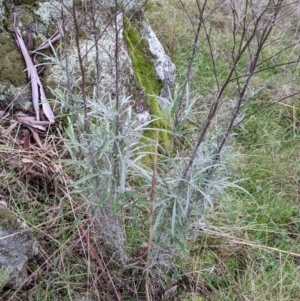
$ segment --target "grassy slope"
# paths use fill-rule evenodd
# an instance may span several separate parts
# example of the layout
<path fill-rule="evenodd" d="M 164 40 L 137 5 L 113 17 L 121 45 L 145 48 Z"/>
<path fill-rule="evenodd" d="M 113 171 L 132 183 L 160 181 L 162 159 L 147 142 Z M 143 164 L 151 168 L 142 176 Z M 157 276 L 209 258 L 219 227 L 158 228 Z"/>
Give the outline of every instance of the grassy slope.
<path fill-rule="evenodd" d="M 300 283 L 298 275 L 300 247 L 299 236 L 299 184 L 298 177 L 300 170 L 299 163 L 299 99 L 293 98 L 262 111 L 261 107 L 290 93 L 299 83 L 298 72 L 284 70 L 262 73 L 255 77 L 251 86 L 255 91 L 264 83 L 269 87 L 254 98 L 243 110 L 244 115 L 254 113 L 257 109 L 261 112 L 248 118 L 235 132 L 234 149 L 235 179 L 244 179 L 241 185 L 251 194 L 229 191 L 227 200 L 220 201 L 209 215 L 212 228 L 199 239 L 199 244 L 195 246 L 195 261 L 190 272 L 196 271 L 197 282 L 206 288 L 205 293 L 191 295 L 189 300 L 299 300 Z M 177 80 L 183 80 L 193 39 L 192 31 L 187 17 L 177 1 L 163 2 L 156 2 L 152 6 L 149 18 L 177 66 Z M 201 40 L 202 44 L 195 62 L 192 86 L 204 99 L 214 88 L 212 65 L 208 55 L 207 45 Z M 220 81 L 228 68 L 222 58 L 222 48 L 226 48 L 226 41 L 230 37 L 225 27 L 230 23 L 229 16 L 217 15 L 208 21 L 212 28 L 212 44 L 217 55 L 216 67 Z M 274 32 L 281 37 L 280 43 L 288 43 L 296 37 L 291 32 L 290 24 L 285 24 L 282 28 L 282 32 Z M 278 51 L 279 44 L 275 44 L 266 49 L 263 55 L 269 56 Z M 191 3 L 187 3 L 186 8 L 192 18 L 197 15 Z M 297 48 L 292 51 L 279 57 L 282 62 L 293 55 Z M 155 20 L 162 20 L 163 27 Z M 158 5 L 162 5 L 164 9 L 157 9 Z M 285 30 L 289 32 L 287 37 Z"/>

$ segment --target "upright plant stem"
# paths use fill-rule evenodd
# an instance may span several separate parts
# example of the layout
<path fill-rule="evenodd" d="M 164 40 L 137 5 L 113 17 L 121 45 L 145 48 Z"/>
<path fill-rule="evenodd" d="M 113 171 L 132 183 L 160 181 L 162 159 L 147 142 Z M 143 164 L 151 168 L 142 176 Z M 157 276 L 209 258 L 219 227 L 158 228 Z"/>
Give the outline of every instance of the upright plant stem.
<path fill-rule="evenodd" d="M 150 208 L 149 232 L 148 235 L 148 246 L 147 253 L 146 270 L 145 285 L 146 295 L 147 301 L 151 301 L 151 298 L 149 290 L 149 276 L 151 251 L 152 241 L 152 231 L 154 215 L 154 208 L 156 192 L 156 187 L 157 167 L 157 162 L 158 142 L 158 130 L 156 130 L 155 143 L 154 157 L 153 166 L 152 187 L 151 186 L 150 199 L 151 203 Z"/>
<path fill-rule="evenodd" d="M 119 13 L 120 15 L 118 2 L 119 1 L 115 0 L 115 14 L 114 18 L 115 32 L 115 44 L 116 42 L 115 49 L 114 57 L 115 67 L 115 102 L 116 112 L 119 112 L 119 83 L 120 79 L 119 60 L 119 53 L 120 49 L 119 41 L 120 31 L 121 29 L 119 25 Z M 115 126 L 115 140 L 113 148 L 114 161 L 113 172 L 116 182 L 117 186 L 119 186 L 119 177 L 120 179 L 119 170 L 119 164 L 120 142 L 119 135 L 120 131 L 119 118 L 119 114 L 116 115 Z"/>
<path fill-rule="evenodd" d="M 86 90 L 86 83 L 85 70 L 83 60 L 81 53 L 79 37 L 80 30 L 77 18 L 76 10 L 75 5 L 75 0 L 73 0 L 72 11 L 74 21 L 75 29 L 75 42 L 76 44 L 78 57 L 81 75 L 82 79 L 81 86 L 81 90 L 83 102 L 84 114 L 84 130 L 87 134 L 89 128 L 88 124 L 87 109 L 87 98 L 85 90 Z"/>
<path fill-rule="evenodd" d="M 180 96 L 179 95 L 179 99 L 178 110 L 175 119 L 175 127 L 177 127 L 181 119 L 182 112 L 183 100 L 185 96 L 186 90 L 186 88 L 189 82 L 191 76 L 192 68 L 196 55 L 197 52 L 199 48 L 199 38 L 200 32 L 203 22 L 203 15 L 207 0 L 206 0 L 203 5 L 202 10 L 200 4 L 198 6 L 200 18 L 197 29 L 195 33 L 195 37 L 194 40 L 192 53 L 191 58 L 190 58 L 187 72 Z"/>
<path fill-rule="evenodd" d="M 100 95 L 100 79 L 101 81 L 100 72 L 100 60 L 99 62 L 100 54 L 98 41 L 99 39 L 98 37 L 99 35 L 97 27 L 97 21 L 95 17 L 96 12 L 95 11 L 95 4 L 93 0 L 91 0 L 89 1 L 90 13 L 93 29 L 93 35 L 94 37 L 96 57 L 95 56 L 96 72 L 96 97 L 98 98 Z"/>
<path fill-rule="evenodd" d="M 228 123 L 227 128 L 217 149 L 216 153 L 216 157 L 219 158 L 221 152 L 229 137 L 234 125 L 234 123 L 240 111 L 242 102 L 251 79 L 255 73 L 260 56 L 277 19 L 279 12 L 283 9 L 282 1 L 278 1 L 276 5 L 270 7 L 270 3 L 266 5 L 264 10 L 257 16 L 252 15 L 251 20 L 253 23 L 253 27 L 250 31 L 250 25 L 246 22 L 246 18 L 243 18 L 243 22 L 240 22 L 234 5 L 232 4 L 233 12 L 232 10 L 234 23 L 233 26 L 233 34 L 232 59 L 231 68 L 223 84 L 218 89 L 218 93 L 210 108 L 203 124 L 203 127 L 199 138 L 194 148 L 191 156 L 182 174 L 183 179 L 186 179 L 188 173 L 194 162 L 201 144 L 204 142 L 211 125 L 215 119 L 222 103 L 222 98 L 225 91 L 233 79 L 234 78 L 236 82 L 238 93 L 237 103 L 235 107 L 234 113 Z M 249 62 L 250 69 L 248 71 L 243 85 L 240 84 L 238 75 L 241 62 L 251 44 L 256 38 L 257 47 L 255 51 L 254 59 Z M 213 66 L 215 65 L 212 47 L 210 43 L 210 39 L 208 35 L 206 35 L 211 55 Z M 244 14 L 246 16 L 251 2 L 247 0 L 245 3 Z M 266 22 L 263 17 L 267 16 L 268 9 L 273 8 L 273 13 L 269 18 Z M 203 18 L 203 14 L 198 0 L 197 1 L 199 13 Z M 238 38 L 237 28 L 240 27 L 241 31 L 240 39 L 236 39 Z M 214 74 L 216 75 L 215 66 L 214 69 Z M 205 32 L 207 33 L 205 25 Z M 182 183 L 179 187 L 181 188 Z"/>

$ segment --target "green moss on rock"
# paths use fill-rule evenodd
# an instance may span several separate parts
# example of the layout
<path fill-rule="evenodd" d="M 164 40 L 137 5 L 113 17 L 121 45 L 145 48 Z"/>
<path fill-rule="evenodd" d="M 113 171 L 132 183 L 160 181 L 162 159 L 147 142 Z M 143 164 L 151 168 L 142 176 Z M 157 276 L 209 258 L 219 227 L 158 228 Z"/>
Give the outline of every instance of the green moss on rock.
<path fill-rule="evenodd" d="M 40 1 L 38 0 L 15 0 L 13 1 L 15 5 L 35 5 Z"/>
<path fill-rule="evenodd" d="M 159 95 L 164 84 L 157 78 L 155 68 L 153 62 L 152 63 L 153 58 L 149 50 L 149 47 L 146 41 L 142 39 L 135 27 L 126 19 L 124 22 L 124 35 L 131 58 L 135 74 L 139 85 L 145 89 L 147 96 L 151 114 L 153 118 L 162 117 L 163 115 L 155 95 Z M 160 119 L 152 123 L 152 128 L 162 129 L 159 133 L 159 143 L 167 153 L 169 147 L 170 135 L 166 131 L 170 129 L 165 119 Z M 155 131 L 147 130 L 149 131 L 145 131 L 145 136 L 154 139 L 155 135 Z M 148 151 L 152 152 L 154 149 Z"/>
<path fill-rule="evenodd" d="M 32 17 L 32 13 L 31 13 L 27 10 L 26 10 L 21 13 L 19 17 L 19 21 L 21 22 L 22 26 L 27 26 L 31 24 L 34 20 L 33 15 Z"/>
<path fill-rule="evenodd" d="M 3 268 L 0 268 L 0 293 L 8 282 L 9 282 L 10 278 L 10 274 L 8 270 Z"/>
<path fill-rule="evenodd" d="M 16 215 L 12 214 L 14 213 L 7 209 L 1 209 L 0 212 L 0 227 L 4 230 L 9 231 L 7 230 L 12 230 L 14 231 L 20 229 L 20 224 Z"/>
<path fill-rule="evenodd" d="M 199 295 L 201 294 L 195 293 L 188 293 L 185 298 L 184 300 L 187 301 L 206 301 L 211 300 L 209 299 L 204 296 Z"/>
<path fill-rule="evenodd" d="M 24 73 L 25 67 L 24 61 L 22 56 L 16 44 L 11 36 L 7 32 L 2 32 L 0 35 L 0 56 L 1 60 L 0 77 L 0 83 L 9 82 L 16 86 L 20 86 L 26 84 L 26 74 Z"/>

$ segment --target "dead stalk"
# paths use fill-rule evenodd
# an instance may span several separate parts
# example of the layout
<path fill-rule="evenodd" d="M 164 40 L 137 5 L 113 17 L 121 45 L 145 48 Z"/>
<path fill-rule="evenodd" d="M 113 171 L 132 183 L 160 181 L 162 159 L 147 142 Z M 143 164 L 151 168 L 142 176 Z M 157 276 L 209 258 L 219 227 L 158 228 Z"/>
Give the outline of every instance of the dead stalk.
<path fill-rule="evenodd" d="M 268 4 L 259 15 L 253 13 L 248 20 L 246 17 L 251 7 L 249 0 L 245 2 L 242 19 L 238 14 L 233 0 L 231 4 L 233 17 L 233 23 L 232 37 L 233 43 L 231 52 L 232 58 L 231 68 L 227 77 L 220 87 L 216 77 L 215 66 L 214 71 L 216 83 L 219 88 L 216 96 L 203 123 L 203 128 L 187 165 L 183 172 L 182 177 L 185 179 L 195 159 L 200 146 L 204 141 L 212 123 L 215 119 L 222 103 L 222 99 L 225 91 L 233 80 L 235 80 L 238 94 L 234 111 L 228 122 L 225 132 L 218 146 L 216 153 L 216 158 L 218 158 L 229 137 L 241 108 L 242 101 L 245 99 L 245 95 L 251 79 L 256 72 L 260 56 L 277 21 L 278 16 L 284 6 L 280 0 L 274 5 Z M 248 70 L 245 70 L 245 79 L 241 83 L 239 73 L 239 66 L 242 59 L 250 50 L 250 46 L 254 40 L 257 45 L 250 58 Z M 204 29 L 209 47 L 211 60 L 214 66 L 215 61 L 208 31 L 205 24 Z M 199 14 L 200 16 L 199 25 L 205 22 L 203 15 L 203 11 L 198 0 L 197 1 Z M 267 15 L 272 9 L 272 14 Z M 189 71 L 186 78 L 189 79 Z M 180 114 L 180 107 L 177 115 Z M 290 64 L 288 61 L 285 65 Z M 253 28 L 249 30 L 251 25 Z"/>

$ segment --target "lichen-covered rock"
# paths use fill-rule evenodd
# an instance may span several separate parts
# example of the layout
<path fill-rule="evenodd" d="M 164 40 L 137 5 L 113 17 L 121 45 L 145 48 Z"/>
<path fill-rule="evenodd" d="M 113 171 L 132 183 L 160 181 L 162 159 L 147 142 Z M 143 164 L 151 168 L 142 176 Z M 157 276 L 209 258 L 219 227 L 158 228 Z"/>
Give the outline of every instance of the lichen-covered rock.
<path fill-rule="evenodd" d="M 115 94 L 116 85 L 115 80 L 116 75 L 115 70 L 114 52 L 115 50 L 115 31 L 112 26 L 109 26 L 99 40 L 99 53 L 97 53 L 94 40 L 90 38 L 80 39 L 80 51 L 84 54 L 88 49 L 88 51 L 84 58 L 85 78 L 87 86 L 86 92 L 92 94 L 93 88 L 96 84 L 97 71 L 97 67 L 95 63 L 97 57 L 98 63 L 98 69 L 100 73 L 99 93 L 103 95 L 108 93 Z M 58 62 L 48 70 L 46 82 L 51 88 L 56 88 L 58 83 L 63 86 L 67 87 L 68 80 L 71 81 L 71 85 L 74 86 L 81 85 L 81 78 L 80 67 L 77 49 L 75 42 L 71 42 L 68 46 L 68 57 L 63 60 Z M 121 71 L 120 78 L 120 94 L 126 94 L 126 81 L 129 86 L 130 71 L 129 58 L 127 52 L 124 51 L 124 43 L 120 42 L 119 46 L 120 50 L 119 63 L 119 67 Z"/>
<path fill-rule="evenodd" d="M 86 5 L 79 1 L 75 2 L 75 6 L 77 23 L 81 24 L 79 36 L 80 50 L 85 70 L 86 92 L 92 96 L 96 85 L 100 96 L 109 93 L 113 96 L 117 93 L 124 96 L 132 95 L 132 99 L 138 114 L 149 110 L 150 103 L 146 93 L 159 94 L 166 97 L 174 79 L 175 68 L 150 26 L 143 21 L 143 4 L 140 0 L 119 2 L 117 6 L 115 1 L 105 0 L 100 3 L 94 2 L 94 11 L 95 19 L 87 21 L 86 15 L 91 13 Z M 45 90 L 47 91 L 47 86 L 52 89 L 56 88 L 58 84 L 69 88 L 80 88 L 81 78 L 81 73 L 76 42 L 76 37 L 73 10 L 73 0 L 67 0 L 29 1 L 21 3 L 18 1 L 9 0 L 5 2 L 6 8 L 6 18 L 14 12 L 17 16 L 17 23 L 26 40 L 25 27 L 31 27 L 35 45 L 44 41 L 54 29 L 59 27 L 64 30 L 66 35 L 63 45 L 63 55 L 58 54 L 54 59 L 55 63 L 47 67 L 44 77 Z M 0 53 L 5 53 L 0 74 L 0 109 L 4 109 L 7 104 L 18 96 L 16 88 L 20 87 L 26 83 L 25 65 L 11 33 L 3 31 L 0 36 Z M 127 15 L 138 21 L 136 28 L 147 45 L 148 51 L 151 55 L 145 58 L 149 64 L 155 66 L 157 80 L 152 84 L 161 86 L 159 90 L 147 91 L 147 87 L 141 86 L 141 81 L 136 78 L 136 74 L 123 35 L 123 21 L 124 17 L 122 11 Z M 116 47 L 118 47 L 118 75 L 116 71 Z M 116 30 L 118 30 L 118 43 L 116 43 Z M 24 98 L 25 103 L 29 100 L 27 94 Z M 63 9 L 64 25 L 61 19 Z M 119 84 L 117 89 L 116 80 L 117 76 Z M 15 110 L 24 110 L 21 106 Z M 2 88 L 9 85 L 9 90 Z M 117 22 L 113 19 L 116 13 Z M 46 96 L 51 97 L 49 90 Z M 97 35 L 92 31 L 97 30 Z M 12 29 L 10 23 L 8 28 Z"/>
<path fill-rule="evenodd" d="M 0 207 L 0 292 L 4 287 L 17 288 L 27 279 L 27 269 L 26 269 L 28 260 L 32 258 L 37 252 L 37 247 L 35 242 L 26 228 L 10 210 L 4 207 Z"/>
<path fill-rule="evenodd" d="M 45 1 L 38 4 L 39 6 L 37 10 L 35 10 L 35 14 L 39 16 L 39 20 L 45 24 L 47 26 L 48 26 L 52 23 L 57 21 L 60 17 L 62 15 L 58 12 L 63 9 L 63 7 L 70 9 L 71 9 L 73 2 L 73 0 L 65 0 L 61 1 L 53 0 L 48 0 L 50 1 Z"/>

